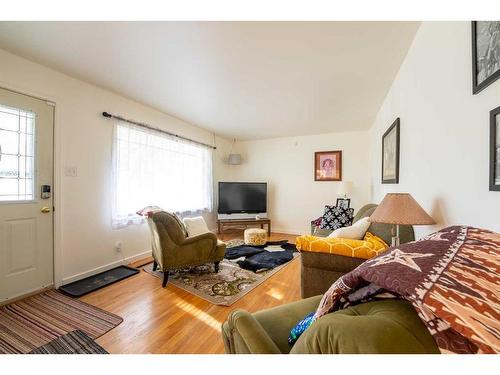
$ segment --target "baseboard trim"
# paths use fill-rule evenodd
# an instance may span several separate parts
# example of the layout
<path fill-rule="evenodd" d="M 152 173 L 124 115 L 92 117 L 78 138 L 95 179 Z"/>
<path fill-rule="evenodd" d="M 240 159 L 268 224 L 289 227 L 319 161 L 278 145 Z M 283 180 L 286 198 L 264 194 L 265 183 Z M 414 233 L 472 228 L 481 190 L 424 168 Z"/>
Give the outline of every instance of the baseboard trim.
<path fill-rule="evenodd" d="M 294 235 L 299 236 L 304 234 L 305 233 L 309 233 L 297 230 L 290 230 L 275 228 L 273 226 L 271 233 L 274 234 L 281 234 Z M 243 234 L 244 229 L 234 229 L 234 232 L 238 231 L 242 233 Z M 224 231 L 224 233 L 218 235 L 224 235 L 222 234 L 230 233 L 231 229 L 232 228 L 228 228 L 228 232 Z"/>
<path fill-rule="evenodd" d="M 78 274 L 73 275 L 69 277 L 63 278 L 61 285 L 63 285 L 100 273 L 121 265 L 127 265 L 134 262 L 148 257 L 152 255 L 152 251 L 150 250 L 145 252 L 141 253 L 113 262 L 107 264 Z"/>
<path fill-rule="evenodd" d="M 14 303 L 25 298 L 31 297 L 32 296 L 43 292 L 54 288 L 54 284 L 51 284 L 44 287 L 40 287 L 15 295 L 4 300 L 0 301 L 0 306 L 6 305 L 12 303 Z"/>
<path fill-rule="evenodd" d="M 276 228 L 273 227 L 272 229 L 272 233 L 294 235 L 298 236 L 302 235 L 297 233 L 300 233 L 304 234 L 303 231 L 295 230 L 291 230 Z"/>

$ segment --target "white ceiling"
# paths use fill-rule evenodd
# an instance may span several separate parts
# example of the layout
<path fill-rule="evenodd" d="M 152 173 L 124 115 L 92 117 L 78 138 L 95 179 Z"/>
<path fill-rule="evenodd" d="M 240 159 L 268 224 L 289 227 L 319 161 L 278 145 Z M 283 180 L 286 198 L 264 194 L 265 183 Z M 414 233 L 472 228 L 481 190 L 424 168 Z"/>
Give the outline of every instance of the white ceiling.
<path fill-rule="evenodd" d="M 407 52 L 418 26 L 419 22 L 0 22 L 0 47 L 68 74 L 116 92 L 229 138 L 253 139 L 369 129 Z"/>

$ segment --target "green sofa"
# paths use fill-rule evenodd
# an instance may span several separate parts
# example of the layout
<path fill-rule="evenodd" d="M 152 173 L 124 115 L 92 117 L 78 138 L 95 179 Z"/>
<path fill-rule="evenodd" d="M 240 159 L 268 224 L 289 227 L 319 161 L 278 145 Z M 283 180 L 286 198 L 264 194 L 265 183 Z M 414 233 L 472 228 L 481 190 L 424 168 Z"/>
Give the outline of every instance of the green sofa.
<path fill-rule="evenodd" d="M 222 326 L 222 335 L 226 352 L 232 354 L 374 354 L 405 353 L 409 354 L 440 353 L 437 345 L 411 305 L 407 301 L 397 300 L 389 300 L 370 302 L 347 308 L 321 317 L 308 328 L 292 347 L 288 344 L 287 339 L 291 329 L 305 316 L 316 309 L 322 296 L 316 296 L 252 314 L 242 310 L 233 311 Z"/>
<path fill-rule="evenodd" d="M 252 314 L 243 310 L 233 311 L 222 325 L 222 335 L 227 353 L 277 354 L 322 353 L 340 354 L 355 353 L 439 353 L 437 346 L 410 303 L 400 300 L 389 300 L 370 302 L 357 305 L 326 315 L 317 320 L 298 340 L 293 347 L 289 346 L 287 339 L 291 329 L 308 314 L 316 310 L 322 295 L 336 279 L 360 265 L 365 260 L 330 254 L 302 252 L 301 257 L 302 266 L 301 273 L 303 300 L 284 305 Z M 392 226 L 385 224 L 377 224 L 373 223 L 368 230 L 390 244 L 392 235 Z M 400 231 L 401 243 L 415 240 L 412 226 L 401 226 Z M 371 214 L 378 205 L 370 204 L 361 208 L 354 218 L 354 222 Z M 313 233 L 317 235 L 327 235 L 330 233 Z"/>
<path fill-rule="evenodd" d="M 204 233 L 196 236 L 188 237 L 183 224 L 176 215 L 163 211 L 154 213 L 148 220 L 152 238 L 152 252 L 154 260 L 153 268 L 154 272 L 157 268 L 164 273 L 162 286 L 165 287 L 168 281 L 169 271 L 190 266 L 200 265 L 212 262 L 215 264 L 215 272 L 218 272 L 219 264 L 224 257 L 226 248 L 226 244 L 218 240 L 216 235 L 211 232 Z"/>
<path fill-rule="evenodd" d="M 301 252 L 301 294 L 302 298 L 306 298 L 324 293 L 330 286 L 333 282 L 346 273 L 351 271 L 362 263 L 365 259 L 354 258 L 340 255 L 311 252 Z M 393 225 L 377 223 L 372 223 L 367 231 L 383 239 L 386 243 L 391 244 Z M 413 227 L 409 225 L 400 225 L 400 238 L 401 244 L 415 240 Z M 365 217 L 369 217 L 373 213 L 377 206 L 376 204 L 368 204 L 360 208 L 353 219 L 353 223 Z M 329 230 L 322 230 L 312 224 L 311 230 L 311 234 L 322 237 L 325 237 L 333 231 Z"/>

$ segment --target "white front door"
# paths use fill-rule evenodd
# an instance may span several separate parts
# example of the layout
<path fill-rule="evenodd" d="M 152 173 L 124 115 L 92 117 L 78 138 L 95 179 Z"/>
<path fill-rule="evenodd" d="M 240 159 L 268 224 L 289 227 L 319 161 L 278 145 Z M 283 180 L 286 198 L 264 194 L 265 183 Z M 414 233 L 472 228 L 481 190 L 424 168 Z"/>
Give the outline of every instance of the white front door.
<path fill-rule="evenodd" d="M 0 88 L 0 302 L 49 286 L 53 284 L 53 200 L 52 196 L 53 176 L 53 129 L 54 107 L 47 102 Z"/>

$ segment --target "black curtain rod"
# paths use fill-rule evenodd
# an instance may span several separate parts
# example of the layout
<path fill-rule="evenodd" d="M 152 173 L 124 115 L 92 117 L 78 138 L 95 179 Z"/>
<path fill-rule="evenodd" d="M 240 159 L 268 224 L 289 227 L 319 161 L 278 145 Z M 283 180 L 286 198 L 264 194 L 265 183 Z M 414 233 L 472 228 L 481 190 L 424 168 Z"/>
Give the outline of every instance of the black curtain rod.
<path fill-rule="evenodd" d="M 121 117 L 122 116 L 113 115 L 107 112 L 102 112 L 102 115 L 107 118 L 113 118 L 130 123 L 136 125 L 152 130 L 162 133 L 166 134 L 173 137 L 191 142 L 200 145 L 210 148 L 215 150 L 216 148 L 217 147 L 201 142 L 182 136 L 154 127 L 151 126 L 146 124 L 131 120 Z"/>

